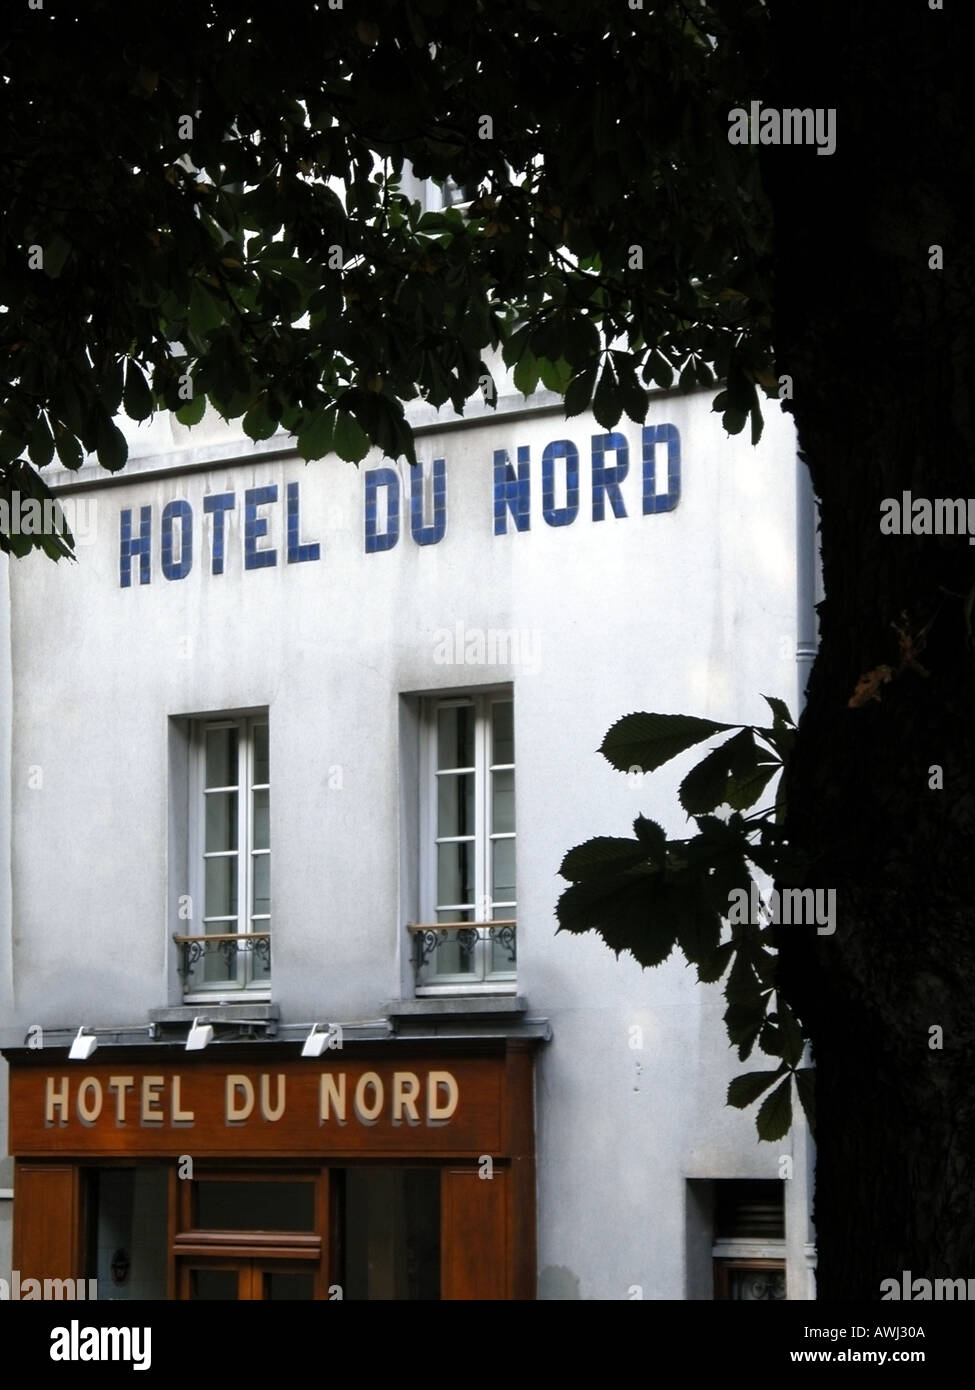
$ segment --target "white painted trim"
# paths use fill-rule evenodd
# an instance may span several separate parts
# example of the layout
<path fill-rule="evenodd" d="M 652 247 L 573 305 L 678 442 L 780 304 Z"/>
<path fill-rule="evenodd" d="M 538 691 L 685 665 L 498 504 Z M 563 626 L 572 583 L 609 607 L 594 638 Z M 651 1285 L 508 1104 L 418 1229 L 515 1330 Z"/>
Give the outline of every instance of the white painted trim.
<path fill-rule="evenodd" d="M 725 1239 L 716 1240 L 712 1248 L 712 1257 L 718 1259 L 772 1259 L 786 1261 L 786 1244 L 784 1239 L 768 1241 L 746 1238 L 737 1240 Z"/>

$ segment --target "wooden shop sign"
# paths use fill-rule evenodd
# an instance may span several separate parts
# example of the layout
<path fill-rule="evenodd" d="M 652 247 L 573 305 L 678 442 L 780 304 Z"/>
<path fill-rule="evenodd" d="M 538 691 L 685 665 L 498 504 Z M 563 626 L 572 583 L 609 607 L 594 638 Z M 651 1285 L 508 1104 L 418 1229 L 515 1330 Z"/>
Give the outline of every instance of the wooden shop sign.
<path fill-rule="evenodd" d="M 116 1062 L 95 1066 L 11 1067 L 10 1104 L 12 1154 L 219 1154 L 229 1157 L 240 1154 L 316 1155 L 338 1153 L 387 1154 L 500 1153 L 502 1142 L 503 1061 L 491 1058 L 450 1058 L 438 1063 L 360 1061 L 332 1065 L 285 1063 L 257 1069 L 234 1063 L 180 1066 Z"/>

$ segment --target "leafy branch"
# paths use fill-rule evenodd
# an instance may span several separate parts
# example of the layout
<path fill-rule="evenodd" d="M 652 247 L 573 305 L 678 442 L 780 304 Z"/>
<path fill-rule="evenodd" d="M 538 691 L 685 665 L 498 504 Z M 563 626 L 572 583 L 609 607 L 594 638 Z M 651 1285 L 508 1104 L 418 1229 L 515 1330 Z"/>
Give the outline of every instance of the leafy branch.
<path fill-rule="evenodd" d="M 785 795 L 781 776 L 772 806 L 745 816 L 787 764 L 797 729 L 783 700 L 765 696 L 774 720 L 769 727 L 729 724 L 689 716 L 636 713 L 623 717 L 608 731 L 599 751 L 637 785 L 667 762 L 717 734 L 730 735 L 686 774 L 679 787 L 680 804 L 697 826 L 697 835 L 671 840 L 660 826 L 640 815 L 633 823 L 634 838 L 599 836 L 567 852 L 559 872 L 571 882 L 556 906 L 560 932 L 596 931 L 617 954 L 628 949 L 644 968 L 662 964 L 678 946 L 703 983 L 724 980 L 725 1026 L 741 1062 L 749 1059 L 755 1046 L 779 1064 L 773 1069 L 747 1072 L 730 1082 L 727 1103 L 743 1109 L 768 1092 L 755 1117 L 760 1139 L 781 1140 L 792 1123 L 792 1085 L 812 1127 L 814 1123 L 812 1069 L 803 1065 L 806 1039 L 799 1021 L 776 987 L 775 927 L 766 910 L 731 912 L 732 904 L 760 903 L 756 871 L 782 883 L 798 883 L 805 863 L 784 836 Z"/>

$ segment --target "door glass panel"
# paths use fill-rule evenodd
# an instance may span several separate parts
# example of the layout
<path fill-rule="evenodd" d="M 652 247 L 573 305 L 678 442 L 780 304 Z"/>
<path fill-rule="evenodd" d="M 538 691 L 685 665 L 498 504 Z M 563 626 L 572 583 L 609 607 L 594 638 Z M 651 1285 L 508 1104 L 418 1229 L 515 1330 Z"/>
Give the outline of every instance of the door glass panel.
<path fill-rule="evenodd" d="M 164 1168 L 145 1165 L 134 1169 L 101 1168 L 87 1170 L 87 1203 L 90 1216 L 87 1247 L 88 1276 L 97 1280 L 98 1301 L 158 1300 L 166 1298 L 168 1237 L 167 1230 L 168 1174 Z"/>
<path fill-rule="evenodd" d="M 238 1300 L 238 1275 L 237 1269 L 191 1269 L 190 1274 L 191 1298 L 195 1300 Z"/>
<path fill-rule="evenodd" d="M 437 1169 L 346 1169 L 345 1174 L 345 1198 L 343 1220 L 343 1295 L 346 1300 L 437 1300 L 440 1296 L 440 1175 Z"/>
<path fill-rule="evenodd" d="M 199 1181 L 196 1185 L 196 1228 L 206 1230 L 250 1230 L 310 1232 L 314 1230 L 314 1186 L 313 1182 Z"/>
<path fill-rule="evenodd" d="M 314 1277 L 311 1273 L 265 1271 L 263 1275 L 263 1299 L 275 1301 L 310 1301 L 314 1299 Z"/>

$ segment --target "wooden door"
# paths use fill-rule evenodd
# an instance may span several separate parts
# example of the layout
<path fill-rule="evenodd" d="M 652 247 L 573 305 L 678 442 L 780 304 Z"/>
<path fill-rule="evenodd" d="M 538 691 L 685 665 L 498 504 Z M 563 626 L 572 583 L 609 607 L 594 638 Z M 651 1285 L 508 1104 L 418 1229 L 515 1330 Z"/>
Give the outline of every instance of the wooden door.
<path fill-rule="evenodd" d="M 508 1248 L 509 1234 L 510 1175 L 506 1168 L 494 1165 L 491 1177 L 481 1177 L 481 1165 L 475 1167 L 443 1169 L 441 1186 L 441 1299 L 446 1300 L 499 1300 L 511 1298 L 511 1261 Z"/>
<path fill-rule="evenodd" d="M 84 1276 L 81 1224 L 81 1193 L 77 1165 L 32 1164 L 19 1160 L 15 1169 L 14 1229 L 12 1267 L 20 1271 L 21 1279 L 76 1279 Z"/>

